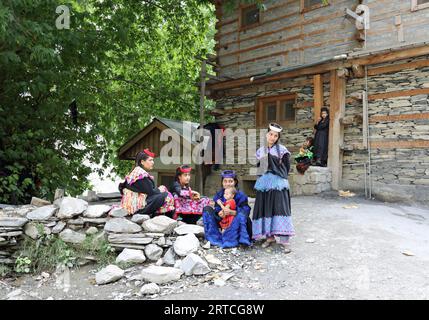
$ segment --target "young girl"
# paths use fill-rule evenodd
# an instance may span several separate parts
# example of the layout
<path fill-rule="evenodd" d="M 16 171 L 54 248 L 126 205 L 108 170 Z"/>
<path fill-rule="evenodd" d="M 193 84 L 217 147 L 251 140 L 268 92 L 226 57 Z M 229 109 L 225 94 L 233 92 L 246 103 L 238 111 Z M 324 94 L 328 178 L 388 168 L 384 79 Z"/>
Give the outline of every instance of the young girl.
<path fill-rule="evenodd" d="M 191 177 L 191 167 L 187 165 L 182 165 L 176 169 L 175 180 L 170 189 L 173 195 L 175 200 L 175 204 L 176 212 L 175 219 L 180 218 L 183 222 L 191 224 L 196 224 L 198 220 L 202 217 L 203 208 L 209 204 L 210 199 L 206 197 L 201 197 L 197 191 L 193 191 L 190 187 L 189 184 Z"/>
<path fill-rule="evenodd" d="M 219 199 L 217 200 L 217 204 L 221 207 L 221 211 L 219 212 L 219 216 L 223 218 L 222 219 L 219 224 L 221 229 L 222 234 L 229 226 L 230 226 L 234 218 L 234 215 L 232 215 L 226 214 L 227 209 L 232 210 L 236 210 L 236 203 L 234 199 L 235 196 L 237 192 L 235 188 L 233 187 L 229 187 L 225 189 L 224 196 L 225 201 L 224 203 Z"/>
<path fill-rule="evenodd" d="M 277 237 L 279 242 L 284 246 L 285 253 L 291 252 L 289 245 L 289 237 L 294 235 L 294 229 L 291 218 L 291 209 L 288 177 L 288 173 L 290 169 L 290 153 L 287 148 L 279 143 L 280 135 L 282 127 L 275 123 L 270 123 L 267 135 L 267 145 L 258 149 L 256 153 L 256 157 L 259 161 L 258 166 L 262 169 L 263 175 L 259 177 L 255 185 L 256 193 L 256 197 L 253 215 L 253 238 L 257 240 L 265 237 L 266 239 L 262 247 L 267 247 L 277 240 L 274 238 Z"/>
<path fill-rule="evenodd" d="M 296 167 L 297 171 L 301 174 L 304 174 L 310 165 L 313 158 L 313 138 L 311 137 L 307 137 L 306 140 L 300 149 L 300 150 L 299 154 L 295 157 L 295 161 L 297 162 Z"/>

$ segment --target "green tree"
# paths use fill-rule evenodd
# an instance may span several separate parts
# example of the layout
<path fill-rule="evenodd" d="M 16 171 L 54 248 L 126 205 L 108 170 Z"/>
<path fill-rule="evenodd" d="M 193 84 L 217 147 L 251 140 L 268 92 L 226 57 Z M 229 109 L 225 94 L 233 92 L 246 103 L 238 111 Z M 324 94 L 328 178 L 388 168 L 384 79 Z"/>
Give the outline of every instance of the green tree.
<path fill-rule="evenodd" d="M 3 0 L 0 4 L 0 202 L 13 203 L 27 202 L 32 195 L 51 198 L 56 187 L 64 187 L 72 195 L 79 194 L 89 186 L 86 178 L 91 171 L 85 160 L 95 163 L 102 162 L 104 169 L 111 163 L 118 165 L 116 157 L 117 148 L 130 136 L 146 124 L 152 116 L 165 116 L 194 120 L 198 119 L 198 89 L 195 85 L 198 79 L 199 63 L 194 56 L 212 51 L 214 22 L 213 7 L 208 1 L 189 0 L 185 1 L 154 0 L 140 1 L 129 0 L 79 1 L 70 1 L 66 4 L 71 14 L 70 29 L 57 29 L 55 25 L 56 8 L 63 3 L 57 0 Z"/>

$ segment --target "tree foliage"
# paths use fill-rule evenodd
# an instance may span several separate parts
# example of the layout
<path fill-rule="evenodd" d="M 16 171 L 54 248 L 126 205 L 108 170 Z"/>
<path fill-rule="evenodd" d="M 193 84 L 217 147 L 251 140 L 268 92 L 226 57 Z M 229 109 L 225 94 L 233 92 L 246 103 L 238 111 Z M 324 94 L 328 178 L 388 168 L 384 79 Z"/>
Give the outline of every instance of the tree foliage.
<path fill-rule="evenodd" d="M 2 0 L 0 7 L 0 202 L 13 203 L 27 202 L 33 195 L 52 199 L 56 187 L 66 188 L 71 195 L 79 194 L 89 186 L 86 178 L 91 171 L 88 162 L 101 163 L 103 168 L 113 163 L 120 172 L 121 167 L 116 157 L 118 148 L 133 134 L 140 129 L 154 116 L 198 120 L 198 82 L 200 63 L 195 57 L 213 51 L 214 20 L 213 7 L 208 1 L 191 0 L 183 1 L 157 0 L 102 0 L 84 1 L 72 0 L 65 4 L 71 10 L 70 29 L 56 29 L 55 21 L 59 15 L 55 11 L 62 2 L 58 0 Z"/>

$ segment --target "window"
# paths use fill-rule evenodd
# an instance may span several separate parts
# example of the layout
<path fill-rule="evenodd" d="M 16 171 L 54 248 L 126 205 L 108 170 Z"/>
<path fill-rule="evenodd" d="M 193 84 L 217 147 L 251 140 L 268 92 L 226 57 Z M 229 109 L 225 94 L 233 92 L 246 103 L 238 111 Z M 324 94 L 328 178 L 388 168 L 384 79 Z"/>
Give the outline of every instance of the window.
<path fill-rule="evenodd" d="M 246 6 L 240 7 L 240 29 L 244 29 L 258 25 L 259 25 L 260 19 L 260 12 L 259 8 L 255 5 L 249 5 L 251 6 Z"/>
<path fill-rule="evenodd" d="M 319 8 L 329 5 L 329 1 L 327 0 L 301 0 L 301 12 L 305 12 L 313 10 Z"/>
<path fill-rule="evenodd" d="M 295 121 L 295 102 L 296 96 L 293 94 L 289 94 L 287 95 L 276 96 L 272 97 L 260 98 L 257 100 L 256 121 L 257 127 L 262 128 L 267 127 L 270 122 L 276 122 L 280 124 L 287 124 Z"/>
<path fill-rule="evenodd" d="M 414 11 L 426 8 L 429 8 L 429 0 L 412 0 L 411 3 L 411 11 Z"/>

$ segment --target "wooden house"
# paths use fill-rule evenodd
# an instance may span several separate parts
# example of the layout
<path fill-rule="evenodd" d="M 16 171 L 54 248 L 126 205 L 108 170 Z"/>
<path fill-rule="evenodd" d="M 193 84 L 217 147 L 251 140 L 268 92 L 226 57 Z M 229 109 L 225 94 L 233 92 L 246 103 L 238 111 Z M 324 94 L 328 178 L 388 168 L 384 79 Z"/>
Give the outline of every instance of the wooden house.
<path fill-rule="evenodd" d="M 330 140 L 328 166 L 332 174 L 332 189 L 363 190 L 366 186 L 371 195 L 386 200 L 420 200 L 429 203 L 429 0 L 266 0 L 262 6 L 238 4 L 234 9 L 228 11 L 223 0 L 213 0 L 217 18 L 216 48 L 217 80 L 209 80 L 207 96 L 216 101 L 215 113 L 217 122 L 228 128 L 265 128 L 270 121 L 280 122 L 285 128 L 281 140 L 290 150 L 296 151 L 307 136 L 312 135 L 313 126 L 323 106 L 330 108 Z M 249 165 L 228 165 L 244 176 L 248 175 Z"/>

